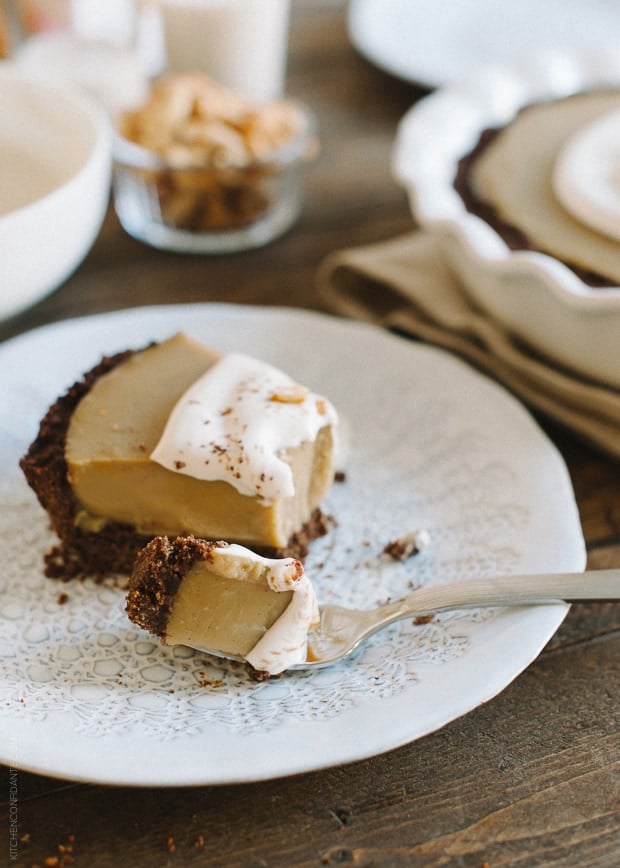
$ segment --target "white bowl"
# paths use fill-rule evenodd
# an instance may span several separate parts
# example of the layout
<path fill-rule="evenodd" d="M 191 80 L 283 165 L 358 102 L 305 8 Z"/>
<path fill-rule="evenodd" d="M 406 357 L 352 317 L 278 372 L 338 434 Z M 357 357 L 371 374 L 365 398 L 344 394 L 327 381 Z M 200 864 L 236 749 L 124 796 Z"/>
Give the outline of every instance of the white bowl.
<path fill-rule="evenodd" d="M 0 318 L 9 317 L 30 306 L 56 288 L 72 273 L 91 247 L 101 227 L 109 199 L 111 164 L 109 127 L 104 114 L 87 97 L 70 89 L 33 80 L 5 61 L 0 66 L 0 160 L 3 180 L 0 186 Z"/>
<path fill-rule="evenodd" d="M 444 255 L 460 277 L 474 302 L 504 325 L 507 330 L 556 363 L 603 384 L 620 389 L 620 287 L 592 288 L 560 261 L 540 252 L 511 250 L 490 225 L 468 211 L 453 185 L 459 161 L 474 148 L 483 130 L 507 124 L 522 107 L 530 103 L 606 86 L 620 87 L 620 52 L 600 50 L 595 56 L 557 51 L 542 52 L 517 66 L 484 68 L 465 80 L 438 91 L 423 99 L 403 118 L 399 126 L 393 154 L 393 171 L 407 190 L 416 223 L 440 238 Z"/>

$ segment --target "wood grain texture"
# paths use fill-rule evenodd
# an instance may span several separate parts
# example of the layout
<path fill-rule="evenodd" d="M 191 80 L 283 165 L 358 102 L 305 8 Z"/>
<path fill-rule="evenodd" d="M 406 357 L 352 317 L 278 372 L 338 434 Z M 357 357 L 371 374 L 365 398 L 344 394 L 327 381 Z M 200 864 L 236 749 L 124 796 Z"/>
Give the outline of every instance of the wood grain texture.
<path fill-rule="evenodd" d="M 395 868 L 408 866 L 614 868 L 620 863 L 620 741 L 618 700 L 620 684 L 620 606 L 591 604 L 574 607 L 541 656 L 499 696 L 429 737 L 386 754 L 345 767 L 252 785 L 185 789 L 128 789 L 67 783 L 19 771 L 18 778 L 20 842 L 16 859 L 6 863 L 23 868 L 72 854 L 75 865 L 99 868 L 157 866 L 256 868 L 332 865 Z M 61 288 L 32 309 L 0 325 L 0 340 L 53 320 L 138 305 L 212 300 L 321 309 L 314 280 L 319 261 L 334 249 L 388 238 L 412 227 L 405 195 L 390 178 L 389 160 L 396 122 L 423 91 L 388 77 L 357 56 L 347 41 L 343 0 L 293 0 L 289 91 L 312 105 L 321 129 L 322 153 L 306 174 L 306 200 L 301 220 L 283 239 L 261 250 L 224 257 L 181 256 L 152 250 L 124 235 L 111 208 L 98 241 L 81 267 Z M 620 566 L 620 467 L 541 418 L 540 422 L 565 458 L 574 485 L 592 567 Z M 8 851 L 10 770 L 0 770 L 0 865 Z"/>

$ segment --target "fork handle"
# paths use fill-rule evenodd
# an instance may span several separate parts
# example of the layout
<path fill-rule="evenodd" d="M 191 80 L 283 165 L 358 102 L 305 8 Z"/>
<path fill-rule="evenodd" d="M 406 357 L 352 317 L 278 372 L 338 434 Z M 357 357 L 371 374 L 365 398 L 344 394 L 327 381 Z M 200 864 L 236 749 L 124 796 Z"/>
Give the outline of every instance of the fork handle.
<path fill-rule="evenodd" d="M 451 609 L 487 606 L 512 606 L 584 601 L 612 601 L 620 599 L 620 569 L 589 570 L 579 573 L 516 575 L 471 579 L 459 582 L 445 583 L 419 588 L 404 598 L 381 608 L 387 618 L 396 619 L 410 615 L 429 614 Z"/>

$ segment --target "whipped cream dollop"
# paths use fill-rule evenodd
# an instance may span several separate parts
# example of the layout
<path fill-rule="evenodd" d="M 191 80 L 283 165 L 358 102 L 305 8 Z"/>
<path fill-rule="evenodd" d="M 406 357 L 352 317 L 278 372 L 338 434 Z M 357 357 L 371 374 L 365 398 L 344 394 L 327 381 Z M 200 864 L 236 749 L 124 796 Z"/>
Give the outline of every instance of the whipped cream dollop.
<path fill-rule="evenodd" d="M 285 460 L 284 451 L 314 441 L 321 427 L 337 425 L 337 412 L 328 400 L 294 381 L 290 376 L 269 364 L 240 353 L 224 355 L 183 394 L 173 409 L 158 443 L 150 458 L 169 470 L 207 481 L 226 481 L 244 495 L 258 497 L 267 504 L 279 498 L 294 496 L 293 470 Z"/>
<path fill-rule="evenodd" d="M 599 233 L 620 241 L 620 111 L 614 110 L 606 113 L 583 127 L 567 139 L 556 160 L 552 177 L 552 185 L 555 196 L 565 209 L 579 221 Z"/>
<path fill-rule="evenodd" d="M 294 665 L 306 661 L 307 653 L 308 633 L 319 623 L 319 610 L 315 592 L 312 584 L 299 560 L 292 558 L 273 559 L 264 557 L 238 544 L 230 544 L 212 549 L 211 556 L 214 571 L 228 578 L 258 583 L 266 582 L 270 589 L 275 592 L 293 591 L 290 604 L 245 658 L 257 670 L 267 672 L 271 675 L 277 675 Z"/>

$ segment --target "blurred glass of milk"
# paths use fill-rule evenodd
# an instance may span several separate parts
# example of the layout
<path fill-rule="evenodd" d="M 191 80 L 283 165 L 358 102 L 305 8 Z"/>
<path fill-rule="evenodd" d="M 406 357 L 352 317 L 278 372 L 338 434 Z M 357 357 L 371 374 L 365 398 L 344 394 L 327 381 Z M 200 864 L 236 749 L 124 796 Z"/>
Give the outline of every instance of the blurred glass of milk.
<path fill-rule="evenodd" d="M 172 73 L 204 72 L 219 82 L 244 94 L 257 103 L 281 97 L 285 89 L 290 0 L 160 0 L 161 21 L 168 71 Z"/>
<path fill-rule="evenodd" d="M 134 0 L 106 0 L 102 4 L 101 0 L 71 0 L 71 21 L 74 32 L 84 39 L 94 42 L 102 42 L 113 45 L 124 46 L 133 45 L 137 24 L 137 6 Z"/>

